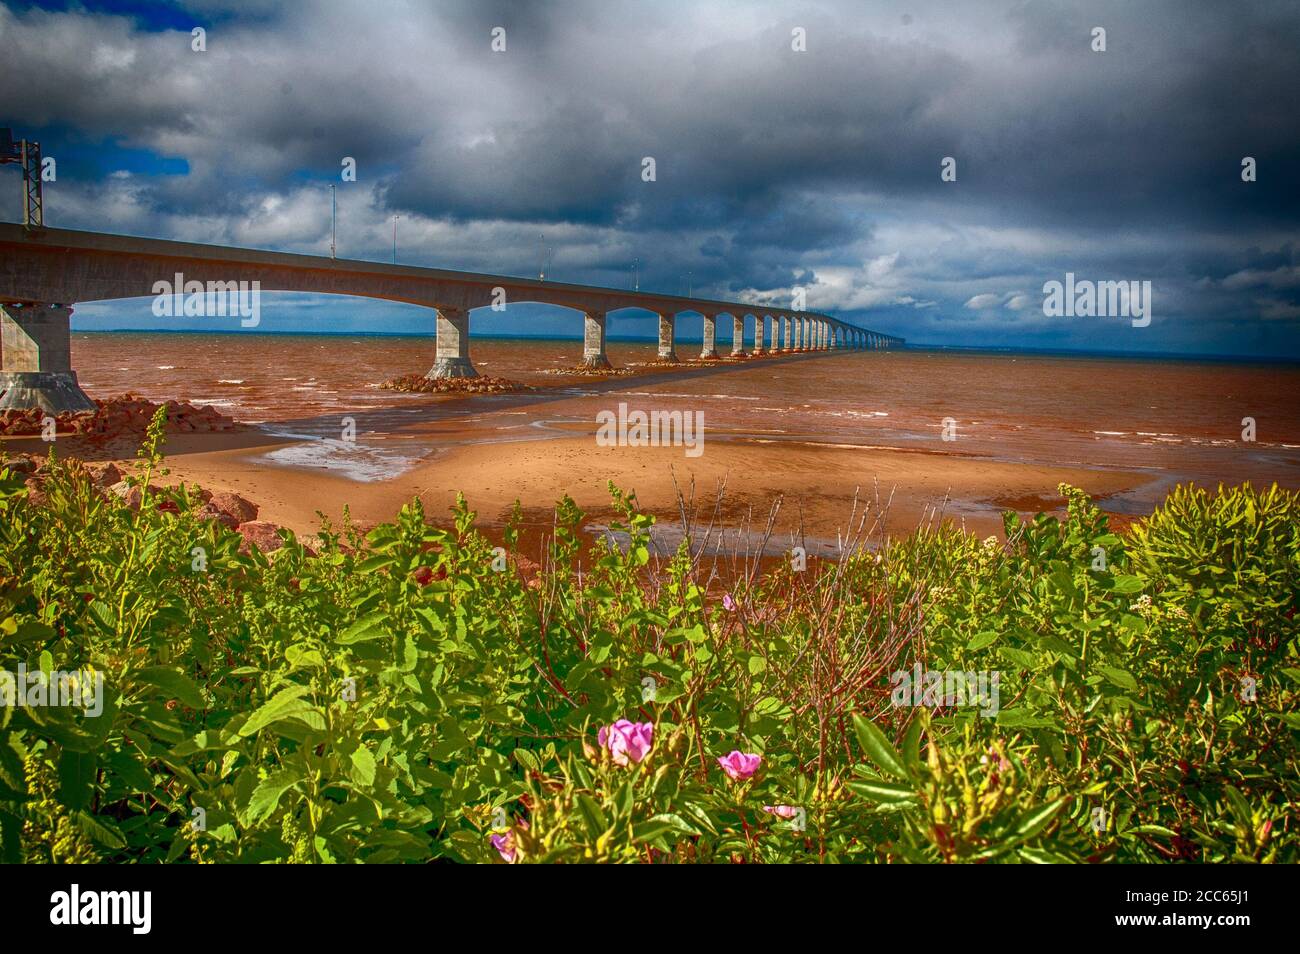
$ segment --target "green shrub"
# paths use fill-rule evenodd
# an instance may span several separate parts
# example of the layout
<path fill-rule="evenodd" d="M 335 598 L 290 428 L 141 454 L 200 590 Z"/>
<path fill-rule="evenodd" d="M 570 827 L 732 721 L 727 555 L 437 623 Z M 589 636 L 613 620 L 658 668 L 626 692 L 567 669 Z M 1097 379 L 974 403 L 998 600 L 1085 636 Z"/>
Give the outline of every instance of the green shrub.
<path fill-rule="evenodd" d="M 239 552 L 240 536 L 194 515 L 197 498 L 183 487 L 153 495 L 146 487 L 161 465 L 157 432 L 143 450 L 140 509 L 101 499 L 76 461 L 49 463 L 39 507 L 18 477 L 0 470 L 0 668 L 103 674 L 103 711 L 95 717 L 67 707 L 0 706 L 0 851 L 6 861 L 258 862 L 529 861 L 1298 861 L 1297 840 L 1297 495 L 1277 489 L 1180 490 L 1128 535 L 1114 534 L 1084 494 L 1067 487 L 1068 518 L 1007 519 L 1006 544 L 938 526 L 797 574 L 784 562 L 722 588 L 687 547 L 663 561 L 648 546 L 652 518 L 612 487 L 620 545 L 583 547 L 582 511 L 562 500 L 541 570 L 533 577 L 502 563 L 462 500 L 445 529 L 430 525 L 417 501 L 365 536 L 325 526 L 310 550 L 285 530 L 286 547 L 270 555 Z M 975 705 L 894 706 L 891 674 L 917 667 L 1000 674 L 996 716 Z M 654 726 L 649 753 L 620 765 L 596 732 L 622 719 Z M 730 779 L 717 760 L 734 750 L 762 756 L 753 777 Z"/>

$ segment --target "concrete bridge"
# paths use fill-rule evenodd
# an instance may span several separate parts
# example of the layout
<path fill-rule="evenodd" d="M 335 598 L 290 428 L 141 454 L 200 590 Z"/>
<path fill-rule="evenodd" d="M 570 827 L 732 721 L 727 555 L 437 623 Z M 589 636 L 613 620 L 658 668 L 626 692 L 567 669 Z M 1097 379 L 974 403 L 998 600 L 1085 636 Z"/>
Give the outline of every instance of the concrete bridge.
<path fill-rule="evenodd" d="M 881 350 L 901 345 L 903 340 L 856 326 L 824 314 L 723 301 L 559 283 L 540 280 L 196 244 L 60 229 L 28 229 L 16 224 L 0 223 L 0 409 L 39 406 L 51 412 L 91 409 L 94 405 L 78 384 L 70 359 L 69 321 L 73 305 L 84 302 L 158 296 L 163 283 L 176 294 L 237 288 L 241 282 L 261 290 L 347 295 L 411 303 L 436 309 L 436 356 L 429 377 L 475 377 L 469 352 L 470 309 L 528 302 L 550 303 L 580 311 L 584 322 L 583 366 L 608 368 L 605 326 L 610 311 L 640 309 L 659 315 L 659 361 L 677 362 L 675 327 L 677 315 L 693 311 L 704 318 L 702 359 L 718 358 L 717 324 L 721 317 L 732 322 L 730 355 L 746 355 L 746 326 L 751 355 L 838 350 Z M 182 275 L 186 288 L 171 288 Z"/>

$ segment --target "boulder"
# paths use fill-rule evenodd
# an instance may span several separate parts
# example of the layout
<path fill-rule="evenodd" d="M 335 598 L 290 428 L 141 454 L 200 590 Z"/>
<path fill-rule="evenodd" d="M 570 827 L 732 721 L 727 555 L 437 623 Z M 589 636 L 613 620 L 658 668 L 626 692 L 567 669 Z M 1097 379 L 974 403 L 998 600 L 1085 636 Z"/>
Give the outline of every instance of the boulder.
<path fill-rule="evenodd" d="M 124 475 L 115 464 L 111 463 L 96 463 L 86 464 L 93 485 L 102 490 L 108 489 L 122 480 Z"/>
<path fill-rule="evenodd" d="M 41 482 L 35 478 L 29 478 L 24 482 L 28 489 L 27 502 L 33 506 L 43 506 L 47 500 L 47 496 L 43 491 Z"/>
<path fill-rule="evenodd" d="M 249 552 L 254 545 L 263 552 L 271 552 L 283 547 L 283 541 L 278 534 L 278 527 L 270 522 L 257 520 L 251 520 L 246 522 L 242 522 L 237 529 L 244 539 L 240 549 L 244 552 Z"/>
<path fill-rule="evenodd" d="M 237 494 L 230 492 L 214 492 L 208 500 L 209 505 L 233 518 L 236 526 L 249 521 L 255 521 L 259 512 L 258 506 Z"/>
<path fill-rule="evenodd" d="M 230 529 L 236 529 L 239 524 L 235 517 L 208 502 L 196 511 L 197 518 L 204 520 L 215 520 Z"/>

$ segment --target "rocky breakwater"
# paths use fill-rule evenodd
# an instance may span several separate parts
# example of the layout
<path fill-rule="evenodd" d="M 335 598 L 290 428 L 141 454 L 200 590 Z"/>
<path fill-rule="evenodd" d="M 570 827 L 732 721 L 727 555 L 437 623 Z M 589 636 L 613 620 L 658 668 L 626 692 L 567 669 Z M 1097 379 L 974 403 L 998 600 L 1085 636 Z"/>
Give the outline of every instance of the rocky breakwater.
<path fill-rule="evenodd" d="M 480 376 L 472 378 L 448 378 L 432 379 L 420 374 L 409 374 L 385 382 L 380 385 L 381 389 L 412 393 L 447 394 L 474 394 L 519 392 L 536 390 L 532 387 L 512 380 L 487 376 Z"/>
<path fill-rule="evenodd" d="M 12 437 L 48 435 L 51 418 L 55 433 L 107 437 L 143 435 L 160 405 L 128 393 L 117 397 L 96 401 L 96 410 L 52 415 L 40 408 L 0 410 L 0 436 Z M 204 433 L 233 431 L 242 427 L 236 421 L 210 407 L 169 400 L 161 406 L 166 408 L 168 431 L 174 433 Z"/>
<path fill-rule="evenodd" d="M 150 484 L 148 488 L 148 505 L 162 513 L 178 514 L 188 508 L 198 519 L 214 521 L 243 537 L 240 548 L 244 553 L 255 547 L 266 553 L 279 549 L 285 544 L 276 524 L 258 519 L 258 505 L 235 493 L 222 491 L 212 492 L 197 486 L 170 487 Z M 27 489 L 26 502 L 31 506 L 44 506 L 47 501 L 47 488 L 52 466 L 71 470 L 75 478 L 87 481 L 103 499 L 116 501 L 137 512 L 146 498 L 144 489 L 137 480 L 128 480 L 119 466 L 112 462 L 83 462 L 72 458 L 52 463 L 49 459 L 27 454 L 11 456 L 0 462 L 0 470 L 22 478 Z"/>

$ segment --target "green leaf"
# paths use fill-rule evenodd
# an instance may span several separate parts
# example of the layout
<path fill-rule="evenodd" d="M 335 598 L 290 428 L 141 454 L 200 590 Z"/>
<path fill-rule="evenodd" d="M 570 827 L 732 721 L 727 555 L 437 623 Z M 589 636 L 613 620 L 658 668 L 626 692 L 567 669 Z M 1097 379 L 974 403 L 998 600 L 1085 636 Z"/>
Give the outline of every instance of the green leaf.
<path fill-rule="evenodd" d="M 1136 691 L 1138 687 L 1136 680 L 1132 674 L 1125 670 L 1116 667 L 1104 666 L 1097 666 L 1096 669 L 1111 683 L 1127 691 Z"/>
<path fill-rule="evenodd" d="M 65 749 L 60 755 L 58 764 L 59 800 L 71 810 L 84 809 L 89 803 L 96 772 L 96 756 L 89 753 L 78 752 Z"/>
<path fill-rule="evenodd" d="M 1024 814 L 1017 823 L 1015 833 L 1018 838 L 1024 841 L 1031 840 L 1041 833 L 1065 804 L 1067 799 L 1061 798 Z"/>
<path fill-rule="evenodd" d="M 85 810 L 78 810 L 71 813 L 71 819 L 84 834 L 100 845 L 113 849 L 121 849 L 127 847 L 127 840 L 113 819 L 96 816 Z"/>
<path fill-rule="evenodd" d="M 905 733 L 902 745 L 902 754 L 905 765 L 912 771 L 920 765 L 920 741 L 923 728 L 922 712 L 917 712 L 910 722 Z"/>
<path fill-rule="evenodd" d="M 324 721 L 322 715 L 307 701 L 299 697 L 308 691 L 304 686 L 291 686 L 278 693 L 256 711 L 239 730 L 239 736 L 244 737 L 252 736 L 263 728 L 288 719 L 300 720 L 313 729 L 324 730 Z"/>
<path fill-rule="evenodd" d="M 372 786 L 375 780 L 376 764 L 373 754 L 364 746 L 360 746 L 351 753 L 351 766 L 350 777 L 355 784 L 363 788 L 368 788 Z"/>
<path fill-rule="evenodd" d="M 916 802 L 920 796 L 910 787 L 893 783 L 871 780 L 855 780 L 847 783 L 848 788 L 874 802 L 887 805 L 897 805 Z"/>
<path fill-rule="evenodd" d="M 290 769 L 281 769 L 271 773 L 259 782 L 252 793 L 240 819 L 245 826 L 255 826 L 274 813 L 283 794 L 303 778 L 298 771 Z"/>
<path fill-rule="evenodd" d="M 1145 588 L 1145 583 L 1140 577 L 1131 575 L 1116 575 L 1110 588 L 1112 592 L 1120 594 L 1130 594 L 1138 592 Z"/>
<path fill-rule="evenodd" d="M 190 708 L 198 710 L 206 709 L 206 702 L 199 687 L 189 676 L 178 670 L 167 666 L 153 666 L 142 670 L 135 675 L 136 680 L 161 689 L 170 696 L 177 699 Z"/>
<path fill-rule="evenodd" d="M 591 838 L 595 839 L 604 833 L 608 826 L 606 818 L 598 803 L 589 795 L 582 793 L 577 798 L 578 808 Z"/>
<path fill-rule="evenodd" d="M 387 611 L 377 611 L 362 617 L 342 632 L 335 641 L 339 644 L 346 645 L 382 638 L 386 635 L 387 631 L 383 624 L 388 621 L 389 615 Z"/>
<path fill-rule="evenodd" d="M 854 728 L 859 742 L 868 757 L 883 771 L 898 778 L 907 778 L 908 774 L 906 766 L 891 742 L 874 723 L 855 713 L 852 717 Z"/>
<path fill-rule="evenodd" d="M 1013 708 L 1000 710 L 997 717 L 996 722 L 999 727 L 1012 728 L 1059 728 L 1058 724 L 1054 718 L 1034 714 L 1031 710 L 1023 706 L 1018 706 Z"/>
<path fill-rule="evenodd" d="M 968 643 L 966 648 L 971 651 L 975 651 L 986 647 L 993 643 L 999 638 L 999 633 L 992 631 L 985 631 L 975 635 Z"/>

